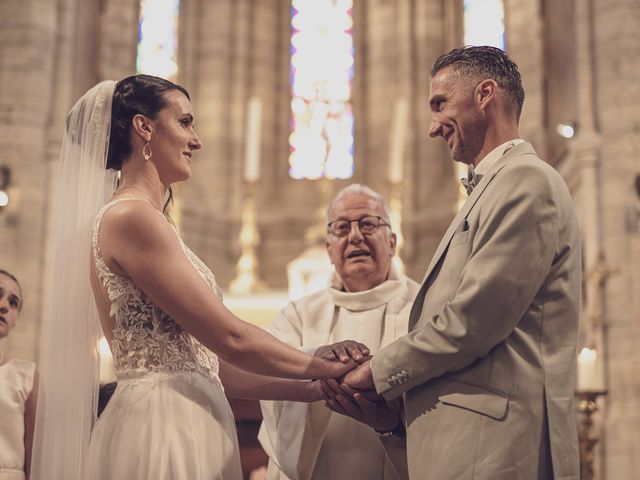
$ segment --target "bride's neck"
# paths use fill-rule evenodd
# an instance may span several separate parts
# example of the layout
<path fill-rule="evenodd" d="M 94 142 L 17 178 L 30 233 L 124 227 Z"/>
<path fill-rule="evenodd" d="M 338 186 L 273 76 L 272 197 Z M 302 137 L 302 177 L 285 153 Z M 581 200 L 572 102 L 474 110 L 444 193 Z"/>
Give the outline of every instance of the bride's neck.
<path fill-rule="evenodd" d="M 163 185 L 157 175 L 152 172 L 138 171 L 130 169 L 125 170 L 124 167 L 121 173 L 121 177 L 117 192 L 124 191 L 136 191 L 148 199 L 154 207 L 160 211 L 163 211 L 164 201 L 166 195 L 167 187 Z"/>

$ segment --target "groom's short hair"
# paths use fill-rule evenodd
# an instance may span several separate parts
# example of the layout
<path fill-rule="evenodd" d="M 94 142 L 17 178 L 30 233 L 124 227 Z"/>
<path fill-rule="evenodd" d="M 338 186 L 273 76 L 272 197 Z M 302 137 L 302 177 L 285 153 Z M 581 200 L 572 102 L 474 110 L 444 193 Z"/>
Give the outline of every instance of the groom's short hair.
<path fill-rule="evenodd" d="M 520 74 L 517 66 L 503 50 L 490 46 L 468 46 L 461 48 L 457 48 L 437 58 L 431 69 L 431 77 L 435 76 L 437 72 L 449 66 L 459 75 L 479 80 L 490 78 L 496 82 L 499 88 L 505 92 L 510 99 L 516 114 L 516 119 L 519 120 L 524 102 L 525 95 Z"/>

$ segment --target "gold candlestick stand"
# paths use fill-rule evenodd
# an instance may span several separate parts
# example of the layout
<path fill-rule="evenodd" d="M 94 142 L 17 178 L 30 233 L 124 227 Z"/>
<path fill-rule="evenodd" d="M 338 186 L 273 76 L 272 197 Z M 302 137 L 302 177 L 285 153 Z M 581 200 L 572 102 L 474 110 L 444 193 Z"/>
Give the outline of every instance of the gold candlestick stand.
<path fill-rule="evenodd" d="M 602 390 L 600 391 L 587 391 L 577 392 L 576 395 L 578 402 L 577 407 L 580 417 L 578 424 L 580 455 L 580 478 L 583 480 L 596 480 L 598 477 L 595 470 L 595 448 L 599 440 L 594 431 L 594 424 L 593 415 L 598 409 L 598 397 L 606 395 L 606 391 Z"/>
<path fill-rule="evenodd" d="M 242 252 L 236 267 L 237 272 L 236 277 L 230 284 L 230 291 L 235 294 L 246 294 L 264 290 L 264 283 L 259 279 L 258 272 L 258 262 L 256 251 L 260 243 L 260 238 L 257 227 L 256 218 L 256 182 L 245 181 L 244 195 L 242 209 L 242 225 L 240 235 L 240 241 Z"/>

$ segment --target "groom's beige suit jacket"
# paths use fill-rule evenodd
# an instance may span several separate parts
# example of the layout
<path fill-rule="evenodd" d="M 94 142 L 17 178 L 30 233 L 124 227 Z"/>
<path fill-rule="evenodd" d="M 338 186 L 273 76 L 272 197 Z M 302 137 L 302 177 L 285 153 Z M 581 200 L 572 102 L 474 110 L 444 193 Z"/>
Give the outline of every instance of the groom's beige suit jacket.
<path fill-rule="evenodd" d="M 449 227 L 435 253 L 411 312 L 408 334 L 379 351 L 371 363 L 376 389 L 388 400 L 404 394 L 410 478 L 423 480 L 476 479 L 498 480 L 535 479 L 579 479 L 579 467 L 574 405 L 575 363 L 581 280 L 580 235 L 572 201 L 564 181 L 554 169 L 538 158 L 531 144 L 522 143 L 509 150 L 487 171 Z"/>

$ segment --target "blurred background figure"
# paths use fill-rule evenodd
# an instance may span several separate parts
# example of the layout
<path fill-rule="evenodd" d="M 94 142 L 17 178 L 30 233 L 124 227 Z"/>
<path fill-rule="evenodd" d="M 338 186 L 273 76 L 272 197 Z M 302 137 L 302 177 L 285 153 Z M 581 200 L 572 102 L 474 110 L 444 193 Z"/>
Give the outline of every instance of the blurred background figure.
<path fill-rule="evenodd" d="M 0 480 L 22 480 L 28 478 L 37 398 L 38 375 L 34 362 L 8 357 L 0 348 Z M 22 290 L 16 277 L 7 271 L 0 269 L 0 339 L 7 337 L 16 324 L 19 317 L 23 302 Z"/>

